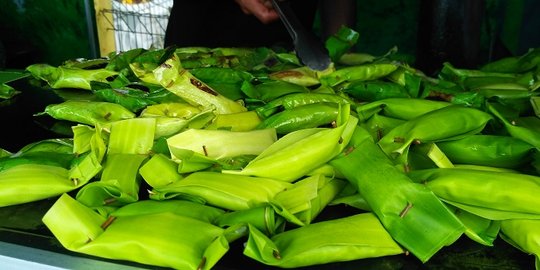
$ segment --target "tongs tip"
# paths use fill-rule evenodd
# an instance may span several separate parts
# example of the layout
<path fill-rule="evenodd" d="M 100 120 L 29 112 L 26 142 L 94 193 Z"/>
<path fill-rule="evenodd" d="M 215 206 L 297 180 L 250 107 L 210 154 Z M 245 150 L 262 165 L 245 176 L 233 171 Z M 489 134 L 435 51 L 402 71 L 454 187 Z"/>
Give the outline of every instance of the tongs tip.
<path fill-rule="evenodd" d="M 300 61 L 306 66 L 314 70 L 321 71 L 326 69 L 330 66 L 331 62 L 327 49 L 321 41 L 316 37 L 314 33 L 307 31 L 297 18 L 289 4 L 286 0 L 272 0 L 273 5 L 280 17 L 280 18 L 289 32 L 293 41 L 296 54 Z"/>

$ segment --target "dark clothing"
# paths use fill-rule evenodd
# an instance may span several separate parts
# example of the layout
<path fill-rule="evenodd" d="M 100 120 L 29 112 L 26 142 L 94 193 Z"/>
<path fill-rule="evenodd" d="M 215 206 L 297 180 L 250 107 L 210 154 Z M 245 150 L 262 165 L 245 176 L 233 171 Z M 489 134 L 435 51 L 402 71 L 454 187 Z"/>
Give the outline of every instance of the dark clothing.
<path fill-rule="evenodd" d="M 292 48 L 292 41 L 282 22 L 278 20 L 268 24 L 261 23 L 255 16 L 244 14 L 238 4 L 233 0 L 175 0 L 169 19 L 165 40 L 165 46 L 175 45 L 179 47 L 201 46 L 206 47 L 239 47 L 280 46 L 286 48 Z M 318 4 L 317 0 L 293 0 L 291 4 L 297 15 L 302 22 L 308 29 L 312 28 Z"/>

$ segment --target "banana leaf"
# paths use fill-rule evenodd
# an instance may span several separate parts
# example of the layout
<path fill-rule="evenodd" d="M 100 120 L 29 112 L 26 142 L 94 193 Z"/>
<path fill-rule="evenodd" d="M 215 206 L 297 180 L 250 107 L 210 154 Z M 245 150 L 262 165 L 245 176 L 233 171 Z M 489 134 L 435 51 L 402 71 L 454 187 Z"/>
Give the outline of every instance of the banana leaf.
<path fill-rule="evenodd" d="M 455 209 L 454 213 L 466 227 L 464 234 L 468 236 L 472 240 L 480 244 L 488 246 L 494 246 L 494 242 L 499 234 L 501 226 L 501 221 L 493 220 L 486 219 L 466 211 L 459 209 Z"/>
<path fill-rule="evenodd" d="M 540 97 L 536 96 L 535 97 L 531 97 L 531 100 L 530 100 L 532 108 L 533 108 L 534 112 L 537 117 L 540 117 Z"/>
<path fill-rule="evenodd" d="M 339 262 L 401 254 L 403 250 L 391 237 L 374 214 L 366 213 L 343 218 L 318 222 L 302 227 L 285 231 L 275 235 L 270 238 L 258 230 L 253 226 L 249 225 L 249 236 L 244 251 L 245 255 L 264 264 L 284 268 L 294 268 L 335 262 Z"/>
<path fill-rule="evenodd" d="M 314 91 L 305 93 L 290 93 L 275 99 L 261 106 L 256 108 L 255 110 L 262 118 L 266 118 L 277 112 L 281 110 L 288 110 L 307 105 L 319 103 L 344 104 L 349 104 L 354 103 L 347 96 L 341 95 L 337 95 L 332 89 L 331 91 L 325 92 L 320 91 L 318 92 Z"/>
<path fill-rule="evenodd" d="M 322 127 L 327 126 L 336 121 L 339 110 L 337 104 L 320 102 L 296 107 L 279 112 L 264 119 L 257 127 L 259 129 L 266 129 L 270 128 L 275 129 L 277 134 L 283 135 L 295 131 L 302 129 Z"/>
<path fill-rule="evenodd" d="M 131 111 L 135 113 L 139 112 L 143 109 L 150 105 L 156 104 L 156 102 L 148 98 L 147 99 L 148 93 L 144 91 L 127 87 L 122 88 L 92 90 L 96 97 L 103 101 L 119 104 Z"/>
<path fill-rule="evenodd" d="M 103 68 L 97 69 L 85 69 L 70 67 L 66 67 L 62 66 L 56 67 L 46 64 L 34 64 L 27 67 L 26 69 L 35 78 L 47 82 L 50 87 L 54 89 L 65 88 L 70 88 L 90 90 L 92 81 L 105 82 L 119 73 L 117 72 Z"/>
<path fill-rule="evenodd" d="M 46 139 L 30 143 L 24 146 L 15 153 L 3 152 L 0 156 L 0 171 L 2 171 L 21 164 L 39 164 L 56 166 L 69 169 L 75 157 L 73 150 L 73 142 L 69 139 Z"/>
<path fill-rule="evenodd" d="M 297 217 L 292 221 L 296 222 L 301 221 L 298 225 L 303 226 L 311 223 L 319 214 L 336 196 L 343 188 L 347 182 L 341 180 L 328 178 L 322 175 L 312 175 L 314 176 L 307 177 L 294 183 L 293 186 L 279 193 L 273 198 L 271 203 L 275 206 L 279 214 L 284 214 L 285 219 L 292 214 Z"/>
<path fill-rule="evenodd" d="M 350 66 L 358 65 L 368 63 L 377 60 L 377 57 L 371 54 L 359 52 L 345 52 L 341 57 L 337 63 L 345 65 Z"/>
<path fill-rule="evenodd" d="M 257 156 L 253 155 L 244 155 L 215 159 L 195 152 L 190 150 L 180 149 L 174 149 L 175 161 L 177 165 L 177 172 L 182 174 L 200 171 L 220 172 L 224 170 L 239 170 L 243 168 Z M 170 155 L 170 152 L 166 153 Z"/>
<path fill-rule="evenodd" d="M 472 89 L 464 89 L 456 83 L 449 81 L 438 79 L 439 80 L 434 80 L 422 79 L 422 92 L 419 98 L 424 98 L 440 100 L 449 102 L 455 104 L 471 107 L 478 108 L 483 108 L 484 103 L 487 97 L 479 92 Z"/>
<path fill-rule="evenodd" d="M 368 132 L 358 126 L 348 148 L 341 155 L 330 161 L 330 164 L 343 174 L 357 189 L 386 229 L 393 239 L 423 262 L 427 261 L 443 247 L 451 244 L 459 238 L 465 230 L 464 224 L 428 189 L 422 185 L 415 183 L 404 173 L 394 166 L 393 162 L 371 138 Z"/>
<path fill-rule="evenodd" d="M 43 217 L 42 221 L 66 249 L 76 252 L 109 259 L 134 261 L 145 264 L 180 269 L 211 269 L 229 249 L 227 231 L 203 220 L 192 216 L 196 213 L 206 215 L 201 211 L 195 212 L 185 215 L 167 207 L 159 211 L 149 211 L 150 213 L 135 213 L 114 215 L 114 211 L 109 217 L 104 217 L 76 201 L 65 193 L 56 202 Z M 200 206 L 197 210 L 204 210 Z"/>
<path fill-rule="evenodd" d="M 0 206 L 5 206 L 26 203 L 55 197 L 67 192 L 75 190 L 86 184 L 88 181 L 75 181 L 69 177 L 69 170 L 58 166 L 27 163 L 21 163 L 19 165 L 0 171 Z"/>
<path fill-rule="evenodd" d="M 103 206 L 120 206 L 138 201 L 139 197 L 139 189 L 141 181 L 139 170 L 143 162 L 147 157 L 143 155 L 129 154 L 108 154 L 104 163 L 102 173 L 99 181 L 88 183 L 77 192 L 76 199 L 85 205 L 94 209 L 97 209 Z"/>
<path fill-rule="evenodd" d="M 531 125 L 527 119 L 529 118 L 518 119 L 513 121 L 509 121 L 500 111 L 494 104 L 487 103 L 487 108 L 491 114 L 492 114 L 503 123 L 504 127 L 510 136 L 520 139 L 532 145 L 538 149 L 540 149 L 540 131 L 537 124 L 540 124 L 540 119 L 536 117 L 530 119 Z M 526 125 L 522 125 L 523 122 Z"/>
<path fill-rule="evenodd" d="M 165 137 L 169 137 L 182 131 L 190 127 L 190 125 L 200 126 L 206 126 L 209 121 L 217 117 L 209 110 L 203 111 L 198 108 L 185 103 L 161 103 L 159 104 L 147 106 L 139 115 L 140 118 L 154 118 L 156 122 L 155 133 L 155 138 Z"/>
<path fill-rule="evenodd" d="M 535 264 L 535 268 L 538 269 L 540 268 L 540 236 L 539 232 L 540 224 L 540 220 L 536 219 L 512 219 L 508 220 L 501 221 L 501 238 L 515 247 L 526 253 L 534 255 L 536 257 Z"/>
<path fill-rule="evenodd" d="M 12 153 L 7 150 L 0 148 L 0 158 L 8 157 L 12 155 Z"/>
<path fill-rule="evenodd" d="M 522 55 L 518 56 L 505 57 L 496 61 L 492 61 L 482 66 L 480 69 L 485 72 L 490 72 L 513 73 L 522 73 L 535 68 L 540 65 L 540 48 L 533 48 L 526 53 Z"/>
<path fill-rule="evenodd" d="M 155 118 L 132 118 L 134 119 L 129 119 L 118 121 L 111 123 L 110 134 L 108 140 L 107 150 L 108 154 L 131 154 L 148 155 L 152 149 L 155 136 L 156 121 Z"/>
<path fill-rule="evenodd" d="M 398 69 L 398 65 L 395 63 L 375 62 L 377 63 L 369 63 L 361 65 L 341 68 L 330 73 L 322 75 L 320 78 L 321 83 L 324 85 L 332 86 L 332 87 L 344 82 L 353 81 L 368 81 L 373 80 L 380 79 L 388 75 Z"/>
<path fill-rule="evenodd" d="M 452 104 L 448 102 L 416 98 L 392 98 L 361 104 L 355 108 L 361 122 L 365 121 L 375 114 L 379 114 L 390 117 L 403 120 L 410 120 L 431 111 L 443 108 Z"/>
<path fill-rule="evenodd" d="M 146 51 L 145 49 L 141 48 L 135 48 L 137 49 L 132 49 L 127 51 L 121 52 L 112 52 L 109 56 L 110 59 L 106 67 L 106 69 L 107 69 L 119 72 L 125 69 L 128 69 L 130 64 L 137 56 Z"/>
<path fill-rule="evenodd" d="M 190 69 L 191 74 L 210 86 L 210 87 L 226 97 L 232 100 L 236 100 L 240 99 L 244 97 L 244 95 L 240 89 L 244 81 L 250 81 L 254 79 L 254 76 L 248 72 L 234 69 L 230 68 L 210 67 L 202 67 L 200 68 L 196 68 Z"/>
<path fill-rule="evenodd" d="M 452 168 L 456 166 L 452 162 L 446 155 L 438 146 L 438 144 L 434 143 L 426 143 L 412 146 L 409 150 L 408 163 L 411 170 L 423 168 Z M 416 153 L 416 157 L 424 160 L 430 160 L 427 162 L 432 164 L 432 166 L 424 164 L 418 166 L 415 162 L 412 157 Z"/>
<path fill-rule="evenodd" d="M 46 114 L 56 119 L 69 121 L 77 123 L 85 124 L 94 126 L 98 124 L 105 124 L 124 119 L 130 119 L 135 117 L 135 114 L 124 107 L 115 103 L 86 101 L 67 100 L 61 103 L 47 105 L 43 113 L 36 114 L 36 116 Z"/>
<path fill-rule="evenodd" d="M 18 156 L 14 155 L 10 156 L 0 157 L 0 171 L 8 170 L 8 169 L 24 164 L 37 164 L 53 166 L 69 169 L 76 158 L 74 154 L 62 154 L 51 152 L 43 152 L 39 153 L 34 153 L 22 156 Z"/>
<path fill-rule="evenodd" d="M 148 106 L 141 112 L 140 117 L 174 117 L 186 119 L 190 119 L 201 112 L 200 108 L 190 105 L 186 103 L 176 102 L 166 102 Z"/>
<path fill-rule="evenodd" d="M 342 91 L 355 98 L 363 102 L 371 102 L 391 98 L 410 98 L 409 94 L 406 89 L 402 86 L 396 83 L 379 80 L 365 81 L 359 80 L 361 81 L 352 81 L 343 85 Z"/>
<path fill-rule="evenodd" d="M 245 107 L 239 103 L 232 100 L 220 94 L 198 79 L 187 70 L 182 67 L 178 58 L 179 57 L 172 57 L 165 62 L 165 63 L 154 70 L 154 75 L 159 83 L 164 87 L 187 102 L 193 105 L 199 105 L 205 108 L 212 108 L 218 114 L 225 114 L 246 111 Z"/>
<path fill-rule="evenodd" d="M 302 86 L 309 87 L 321 84 L 318 78 L 319 74 L 320 73 L 305 66 L 296 68 L 271 72 L 268 76 L 271 79 L 279 81 L 283 81 L 291 83 Z"/>
<path fill-rule="evenodd" d="M 536 151 L 533 155 L 533 161 L 531 163 L 532 167 L 536 170 L 537 175 L 540 175 L 540 151 Z"/>
<path fill-rule="evenodd" d="M 502 90 L 484 89 L 478 91 L 479 95 L 485 96 L 485 100 L 492 102 L 496 102 L 513 110 L 518 114 L 524 116 L 533 114 L 530 102 L 531 98 L 538 94 L 527 90 Z"/>
<path fill-rule="evenodd" d="M 272 80 L 268 81 L 264 81 L 258 84 L 254 84 L 246 81 L 242 84 L 241 89 L 247 97 L 252 99 L 261 101 L 265 102 L 269 102 L 277 98 L 284 96 L 288 94 L 297 93 L 308 93 L 309 89 L 304 86 L 295 84 L 289 82 L 278 80 Z"/>
<path fill-rule="evenodd" d="M 387 134 L 394 128 L 400 125 L 406 121 L 404 120 L 398 119 L 382 115 L 383 114 L 375 114 L 365 121 L 358 124 L 365 129 L 369 131 L 375 141 L 378 141 Z"/>
<path fill-rule="evenodd" d="M 245 155 L 258 155 L 270 146 L 278 139 L 274 129 L 265 129 L 242 132 L 223 130 L 189 129 L 167 139 L 168 144 L 172 159 L 176 161 L 181 160 L 180 155 L 175 153 L 179 150 L 189 150 L 209 158 L 217 159 L 228 158 Z"/>
<path fill-rule="evenodd" d="M 291 182 L 297 180 L 313 170 L 323 165 L 340 153 L 348 142 L 357 123 L 357 118 L 349 114 L 350 108 L 348 105 L 342 105 L 340 109 L 336 122 L 337 128 L 324 128 L 302 129 L 287 134 L 274 143 L 260 154 L 245 167 L 241 171 L 229 170 L 223 170 L 224 173 L 240 175 L 249 175 L 261 177 L 267 177 L 284 181 Z"/>
<path fill-rule="evenodd" d="M 348 27 L 342 26 L 336 33 L 327 38 L 325 42 L 325 46 L 329 53 L 329 55 L 333 62 L 338 62 L 344 54 L 348 52 L 357 42 L 359 37 L 359 33 Z"/>
<path fill-rule="evenodd" d="M 422 143 L 459 139 L 468 136 L 476 134 L 482 131 L 486 125 L 488 121 L 492 119 L 491 115 L 482 111 L 477 109 L 464 107 L 459 105 L 452 105 L 426 113 L 408 121 L 394 128 L 377 142 L 387 155 L 396 158 L 402 155 L 406 156 L 408 149 L 413 142 Z M 437 128 L 432 128 L 437 125 Z"/>
<path fill-rule="evenodd" d="M 229 47 L 220 47 L 211 49 L 212 55 L 220 58 L 221 61 L 226 67 L 230 67 L 235 69 L 248 71 L 260 69 L 267 69 L 282 68 L 279 62 L 276 58 L 275 52 L 271 49 L 264 47 L 249 48 Z"/>
<path fill-rule="evenodd" d="M 229 114 L 220 114 L 216 115 L 212 121 L 205 129 L 221 130 L 240 131 L 250 131 L 255 129 L 261 123 L 261 119 L 255 111 L 248 111 L 244 112 Z"/>
<path fill-rule="evenodd" d="M 95 133 L 95 128 L 85 125 L 77 124 L 79 125 L 72 126 L 73 140 L 73 145 L 72 149 L 73 153 L 79 155 L 87 152 L 91 150 L 91 142 L 92 138 L 96 132 Z"/>
<path fill-rule="evenodd" d="M 29 74 L 24 72 L 10 71 L 1 71 L 0 74 L 0 99 L 10 99 L 17 95 L 21 93 L 21 92 L 17 90 L 9 84 L 11 82 L 22 79 L 29 76 Z"/>
<path fill-rule="evenodd" d="M 143 177 L 144 181 L 154 188 L 164 186 L 173 183 L 182 179 L 182 175 L 178 171 L 178 164 L 162 154 L 154 154 L 150 159 L 141 166 L 139 170 L 139 174 Z"/>
<path fill-rule="evenodd" d="M 0 85 L 0 99 L 8 99 L 12 98 L 21 92 L 19 91 L 18 91 L 14 88 L 4 83 L 3 83 L 1 84 Z"/>
<path fill-rule="evenodd" d="M 495 135 L 473 135 L 462 139 L 437 143 L 437 145 L 453 163 L 481 165 L 487 166 L 507 168 L 518 168 L 532 161 L 532 153 L 535 147 L 519 139 L 507 136 Z"/>
<path fill-rule="evenodd" d="M 249 209 L 236 211 L 225 213 L 217 218 L 216 224 L 221 227 L 225 227 L 234 226 L 239 224 L 243 224 L 255 227 L 266 235 L 273 235 L 284 230 L 285 220 L 281 216 L 276 214 L 273 207 L 264 204 L 263 206 L 255 207 Z"/>
<path fill-rule="evenodd" d="M 489 171 L 500 172 L 520 173 L 520 171 L 511 169 L 503 168 L 488 166 L 479 165 L 461 164 L 454 164 L 454 168 L 458 168 L 469 169 Z"/>
<path fill-rule="evenodd" d="M 129 68 L 125 67 L 124 66 L 123 73 L 128 75 L 130 71 L 140 80 L 147 83 L 159 85 L 159 83 L 156 79 L 152 71 L 157 68 L 161 64 L 171 57 L 175 53 L 175 48 L 170 47 L 163 49 L 158 49 L 144 50 L 129 61 Z M 131 79 L 132 82 L 136 80 Z"/>
<path fill-rule="evenodd" d="M 503 220 L 517 218 L 535 219 L 540 217 L 540 199 L 536 195 L 540 190 L 540 177 L 526 174 L 518 173 L 472 169 L 460 168 L 436 168 L 438 169 L 415 170 L 408 173 L 408 176 L 416 182 L 422 183 L 443 201 L 456 207 L 490 220 Z"/>
<path fill-rule="evenodd" d="M 332 206 L 342 204 L 353 207 L 360 210 L 364 212 L 372 212 L 371 208 L 365 199 L 357 190 L 354 184 L 348 182 L 342 191 L 328 204 Z"/>
<path fill-rule="evenodd" d="M 514 79 L 518 78 L 518 75 L 514 73 L 496 72 L 491 72 L 479 70 L 467 69 L 463 69 L 455 68 L 450 62 L 445 62 L 439 74 L 439 78 L 453 82 L 454 82 L 460 85 L 465 89 L 469 89 L 468 82 L 486 78 L 487 77 L 496 77 L 501 78 Z"/>
<path fill-rule="evenodd" d="M 28 144 L 24 146 L 20 149 L 14 155 L 18 156 L 46 152 L 52 152 L 62 154 L 69 154 L 73 153 L 73 143 L 72 139 L 66 138 L 55 138 L 57 139 L 51 138 L 53 139 L 45 139 L 33 142 Z"/>
<path fill-rule="evenodd" d="M 71 179 L 76 179 L 76 181 L 89 181 L 101 172 L 102 168 L 103 168 L 101 164 L 106 153 L 107 149 L 107 142 L 108 138 L 99 124 L 94 128 L 88 128 L 79 125 L 72 128 L 75 130 L 82 130 L 85 135 L 74 137 L 74 150 L 78 149 L 86 152 L 83 153 L 75 152 L 80 155 L 71 166 L 69 174 Z"/>
<path fill-rule="evenodd" d="M 154 188 L 150 192 L 150 198 L 158 200 L 177 199 L 189 199 L 196 198 L 197 201 L 204 202 L 210 205 L 233 211 L 248 209 L 266 204 L 278 193 L 286 189 L 292 187 L 290 183 L 267 178 L 243 176 L 232 175 L 213 172 L 196 172 L 190 174 L 183 179 L 172 183 L 168 185 Z"/>

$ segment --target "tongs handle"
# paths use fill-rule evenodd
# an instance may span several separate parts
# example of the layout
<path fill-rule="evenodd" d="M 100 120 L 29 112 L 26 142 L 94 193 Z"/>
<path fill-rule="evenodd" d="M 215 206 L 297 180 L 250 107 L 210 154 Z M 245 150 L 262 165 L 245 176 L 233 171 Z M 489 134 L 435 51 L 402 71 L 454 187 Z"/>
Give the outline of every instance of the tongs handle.
<path fill-rule="evenodd" d="M 284 24 L 292 39 L 297 56 L 303 64 L 314 70 L 325 70 L 329 66 L 331 61 L 328 52 L 320 40 L 311 31 L 307 31 L 294 12 L 288 0 L 272 0 L 273 7 L 279 15 L 281 20 Z"/>

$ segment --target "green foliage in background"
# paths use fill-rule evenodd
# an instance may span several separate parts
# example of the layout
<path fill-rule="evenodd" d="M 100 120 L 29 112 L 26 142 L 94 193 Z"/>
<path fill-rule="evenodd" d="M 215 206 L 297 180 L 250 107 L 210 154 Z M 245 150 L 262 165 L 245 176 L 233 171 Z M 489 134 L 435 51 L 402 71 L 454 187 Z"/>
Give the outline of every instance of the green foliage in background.
<path fill-rule="evenodd" d="M 361 0 L 356 4 L 358 5 L 356 30 L 360 33 L 359 41 L 355 48 L 357 51 L 366 52 L 377 55 L 381 55 L 385 53 L 394 46 L 398 47 L 400 52 L 406 54 L 415 54 L 416 41 L 417 21 L 420 1 L 416 0 L 383 1 L 373 0 Z"/>
<path fill-rule="evenodd" d="M 10 63 L 9 60 L 16 61 L 24 58 L 24 54 L 31 55 L 30 63 L 43 62 L 56 65 L 67 59 L 83 57 L 87 59 L 90 55 L 90 47 L 88 39 L 87 22 L 85 15 L 84 0 L 49 0 L 45 1 L 39 0 L 1 0 L 0 19 L 0 39 L 6 48 L 6 68 L 10 65 L 21 65 L 21 63 Z"/>
<path fill-rule="evenodd" d="M 357 6 L 356 25 L 352 28 L 359 33 L 359 40 L 353 49 L 354 51 L 378 55 L 382 55 L 395 45 L 398 49 L 398 53 L 412 64 L 416 54 L 419 12 L 421 0 L 399 0 L 395 1 L 357 0 Z M 481 33 L 481 55 L 480 60 L 483 64 L 505 56 L 525 54 L 529 48 L 539 47 L 540 43 L 540 36 L 538 32 L 540 25 L 540 19 L 537 15 L 540 11 L 540 1 L 534 0 L 484 0 L 485 9 Z M 315 31 L 320 31 L 320 21 L 316 20 L 314 27 Z"/>

